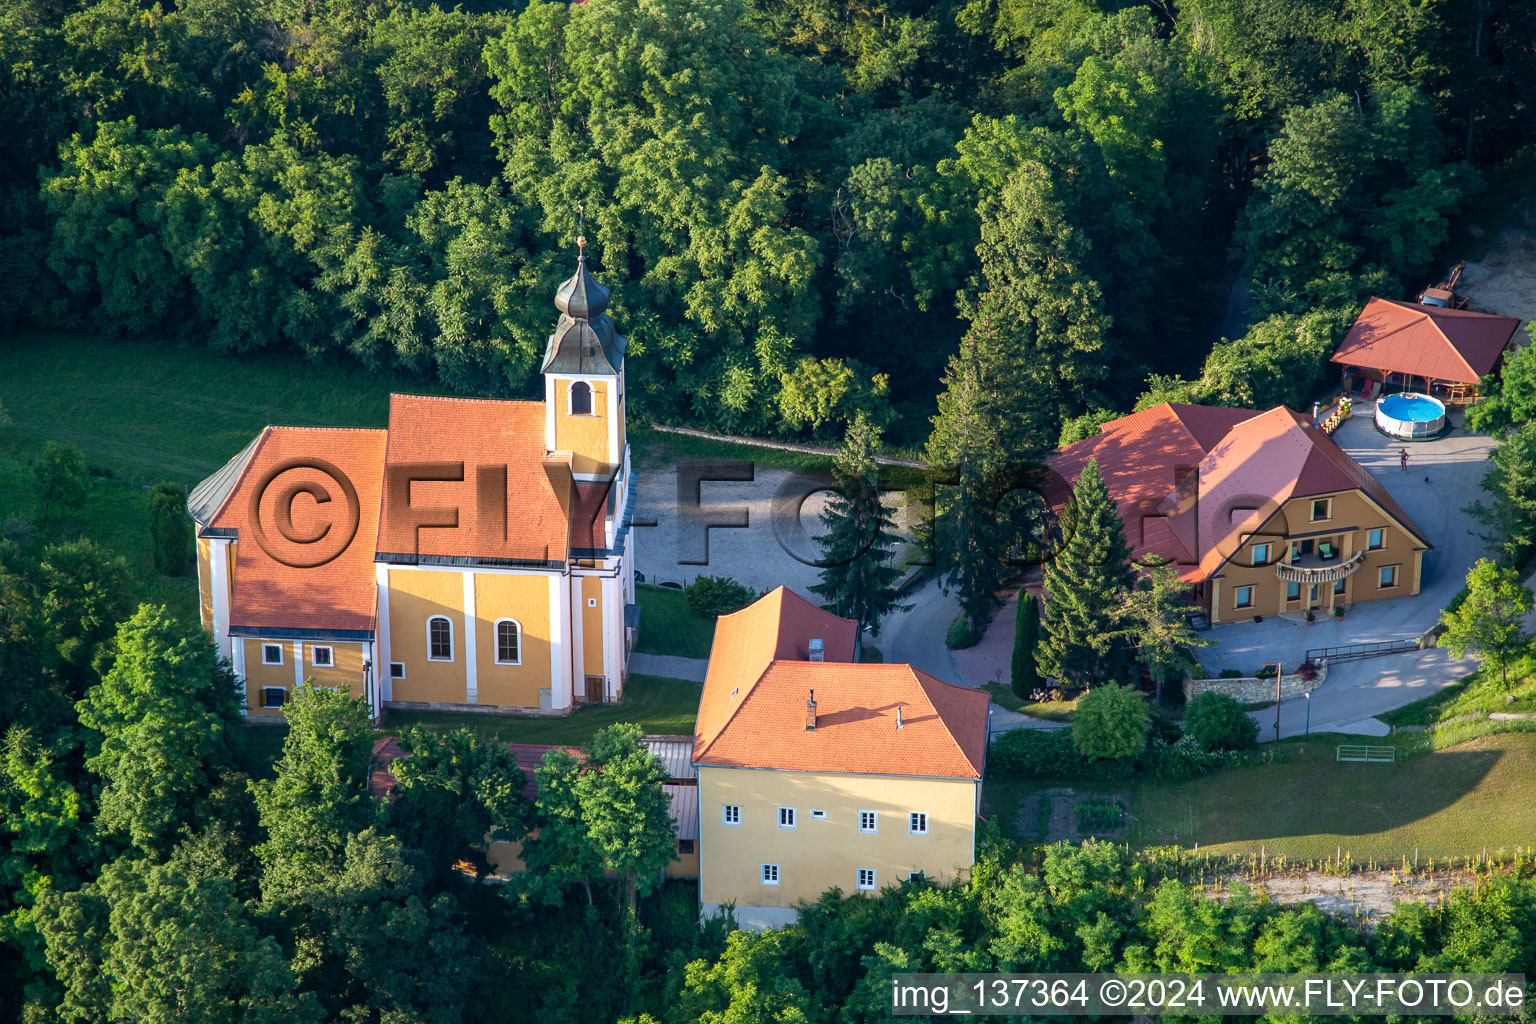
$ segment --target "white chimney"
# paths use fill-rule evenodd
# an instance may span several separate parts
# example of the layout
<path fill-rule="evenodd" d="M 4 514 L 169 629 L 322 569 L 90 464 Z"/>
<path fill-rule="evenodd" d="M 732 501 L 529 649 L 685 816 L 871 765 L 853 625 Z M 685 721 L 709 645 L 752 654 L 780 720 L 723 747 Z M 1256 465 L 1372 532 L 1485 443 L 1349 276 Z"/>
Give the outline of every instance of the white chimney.
<path fill-rule="evenodd" d="M 822 662 L 825 660 L 824 653 L 824 639 L 810 639 L 808 646 L 808 660 L 812 662 Z"/>
<path fill-rule="evenodd" d="M 902 705 L 898 703 L 895 708 L 896 714 L 896 728 L 899 729 L 903 728 L 902 715 Z"/>

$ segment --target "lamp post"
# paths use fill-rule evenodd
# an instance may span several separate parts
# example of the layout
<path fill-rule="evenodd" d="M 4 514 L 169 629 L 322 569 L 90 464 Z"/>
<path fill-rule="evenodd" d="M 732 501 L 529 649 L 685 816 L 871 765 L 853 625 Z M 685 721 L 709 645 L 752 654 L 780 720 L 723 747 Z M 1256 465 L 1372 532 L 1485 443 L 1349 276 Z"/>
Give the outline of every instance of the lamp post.
<path fill-rule="evenodd" d="M 1310 733 L 1310 690 L 1303 694 L 1306 700 L 1306 713 L 1305 738 L 1309 739 Z"/>

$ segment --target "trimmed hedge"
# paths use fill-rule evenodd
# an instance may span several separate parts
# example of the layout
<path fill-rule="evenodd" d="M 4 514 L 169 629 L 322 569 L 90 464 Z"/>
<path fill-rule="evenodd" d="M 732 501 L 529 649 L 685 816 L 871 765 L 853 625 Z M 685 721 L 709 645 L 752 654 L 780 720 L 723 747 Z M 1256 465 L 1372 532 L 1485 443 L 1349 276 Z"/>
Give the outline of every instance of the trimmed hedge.
<path fill-rule="evenodd" d="M 1002 734 L 991 742 L 988 757 L 989 772 L 1000 776 L 1022 778 L 1077 778 L 1094 781 L 1116 781 L 1128 777 L 1134 769 L 1135 758 L 1103 759 L 1089 759 L 1083 756 L 1073 741 L 1069 730 L 1016 729 Z"/>

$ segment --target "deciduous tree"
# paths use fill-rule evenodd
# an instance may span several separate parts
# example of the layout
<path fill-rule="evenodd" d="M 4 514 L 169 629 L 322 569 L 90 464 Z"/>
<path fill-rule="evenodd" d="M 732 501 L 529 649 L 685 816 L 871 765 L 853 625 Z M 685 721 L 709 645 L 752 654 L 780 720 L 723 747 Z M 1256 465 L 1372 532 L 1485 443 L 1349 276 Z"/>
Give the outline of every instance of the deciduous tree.
<path fill-rule="evenodd" d="M 236 684 L 227 666 L 218 660 L 210 635 L 194 625 L 189 632 L 164 606 L 145 605 L 119 626 L 113 646 L 112 668 L 78 705 L 80 724 L 94 733 L 87 739 L 87 767 L 103 779 L 97 825 L 105 833 L 121 836 L 145 854 L 164 854 L 184 829 L 214 815 L 210 800 L 223 775 L 232 770 L 232 733 L 239 725 Z"/>
<path fill-rule="evenodd" d="M 289 726 L 282 757 L 274 764 L 274 778 L 251 783 L 251 789 L 267 839 L 254 850 L 262 868 L 263 898 L 275 905 L 293 901 L 338 872 L 349 838 L 376 822 L 377 809 L 369 790 L 372 737 L 367 702 L 340 689 L 307 685 L 298 688 L 283 709 Z"/>
<path fill-rule="evenodd" d="M 1132 757 L 1145 747 L 1150 723 L 1150 716 L 1145 698 L 1133 689 L 1110 683 L 1094 687 L 1078 699 L 1071 729 L 1074 743 L 1085 757 L 1097 759 Z"/>
<path fill-rule="evenodd" d="M 35 482 L 41 507 L 41 518 L 46 524 L 51 513 L 62 509 L 73 510 L 83 505 L 87 494 L 88 475 L 83 453 L 75 446 L 55 441 L 45 442 L 41 452 L 30 461 L 29 467 Z"/>
<path fill-rule="evenodd" d="M 1532 636 L 1524 627 L 1524 621 L 1533 608 L 1533 593 L 1521 584 L 1519 573 L 1485 558 L 1479 560 L 1468 573 L 1466 595 L 1459 606 L 1442 612 L 1441 621 L 1446 628 L 1439 641 L 1458 659 L 1469 653 L 1498 668 L 1505 687 L 1509 685 L 1508 666 L 1531 648 Z"/>

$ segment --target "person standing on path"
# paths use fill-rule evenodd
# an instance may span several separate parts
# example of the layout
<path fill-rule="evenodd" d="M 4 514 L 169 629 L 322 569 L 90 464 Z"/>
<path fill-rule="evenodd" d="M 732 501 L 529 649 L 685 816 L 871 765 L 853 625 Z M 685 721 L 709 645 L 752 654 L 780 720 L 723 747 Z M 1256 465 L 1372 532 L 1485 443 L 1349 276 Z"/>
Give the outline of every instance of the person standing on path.
<path fill-rule="evenodd" d="M 1400 449 L 1400 465 L 1403 472 L 1406 473 L 1408 465 L 1409 455 L 1406 448 Z"/>

